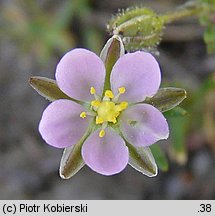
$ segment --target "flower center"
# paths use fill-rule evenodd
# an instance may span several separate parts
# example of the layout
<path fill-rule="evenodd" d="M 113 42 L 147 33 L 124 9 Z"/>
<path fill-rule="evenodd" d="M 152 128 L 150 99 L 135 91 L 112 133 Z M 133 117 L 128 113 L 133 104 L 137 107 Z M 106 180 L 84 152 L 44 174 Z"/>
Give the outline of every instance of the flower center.
<path fill-rule="evenodd" d="M 103 121 L 111 122 L 116 123 L 116 118 L 119 114 L 119 111 L 116 104 L 113 102 L 105 101 L 103 102 L 102 102 L 99 106 L 97 110 L 98 117 L 102 119 L 103 119 Z"/>
<path fill-rule="evenodd" d="M 128 105 L 128 102 L 124 101 L 119 103 L 117 102 L 119 98 L 120 95 L 125 93 L 126 90 L 125 87 L 121 87 L 118 89 L 119 93 L 115 96 L 111 90 L 106 90 L 105 92 L 105 96 L 101 99 L 97 94 L 96 96 L 96 91 L 94 87 L 91 87 L 90 92 L 93 96 L 94 94 L 95 100 L 91 100 L 91 110 L 94 113 L 90 113 L 82 112 L 80 115 L 81 118 L 85 118 L 87 114 L 92 115 L 96 117 L 95 120 L 97 125 L 101 124 L 101 130 L 99 134 L 99 137 L 103 137 L 105 134 L 105 129 L 108 125 L 108 123 L 113 123 L 113 124 L 117 123 L 117 118 L 120 114 L 120 112 L 126 109 Z"/>
<path fill-rule="evenodd" d="M 107 122 L 109 122 L 116 123 L 116 119 L 119 115 L 120 111 L 121 111 L 119 105 L 116 105 L 114 102 L 104 101 L 98 106 L 97 111 L 97 118 L 101 121 L 96 122 L 96 124 L 100 124 L 106 121 Z"/>

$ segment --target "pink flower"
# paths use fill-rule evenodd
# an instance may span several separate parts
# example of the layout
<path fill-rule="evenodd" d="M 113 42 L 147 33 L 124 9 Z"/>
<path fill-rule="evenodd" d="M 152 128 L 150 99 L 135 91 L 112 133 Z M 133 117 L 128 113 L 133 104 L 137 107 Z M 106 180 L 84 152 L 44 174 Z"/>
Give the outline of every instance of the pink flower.
<path fill-rule="evenodd" d="M 60 99 L 53 102 L 47 107 L 43 113 L 39 126 L 39 130 L 44 140 L 50 145 L 59 148 L 64 148 L 75 145 L 82 139 L 83 143 L 81 152 L 84 162 L 93 170 L 104 175 L 112 175 L 120 172 L 127 166 L 129 159 L 129 152 L 126 144 L 129 143 L 136 147 L 146 147 L 151 145 L 159 140 L 168 138 L 169 132 L 167 121 L 159 110 L 148 104 L 143 103 L 146 97 L 150 97 L 154 95 L 159 88 L 161 80 L 161 75 L 159 66 L 156 60 L 151 54 L 141 51 L 136 52 L 123 55 L 119 58 L 113 67 L 110 76 L 106 75 L 106 71 L 103 61 L 94 53 L 85 49 L 75 49 L 65 54 L 57 66 L 56 73 L 56 78 L 57 84 L 62 91 L 74 100 L 64 99 Z M 105 89 L 108 81 L 110 84 L 110 89 Z"/>

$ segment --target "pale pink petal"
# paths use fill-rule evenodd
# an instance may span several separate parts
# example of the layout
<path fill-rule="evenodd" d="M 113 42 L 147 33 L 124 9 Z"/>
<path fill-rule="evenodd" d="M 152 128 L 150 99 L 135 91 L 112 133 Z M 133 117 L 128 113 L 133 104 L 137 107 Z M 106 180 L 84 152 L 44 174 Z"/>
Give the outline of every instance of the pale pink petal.
<path fill-rule="evenodd" d="M 94 98 L 90 93 L 90 87 L 94 87 L 96 90 L 98 95 L 101 95 L 103 90 L 105 75 L 105 68 L 103 63 L 101 59 L 97 55 L 90 51 L 85 49 L 75 49 L 65 54 L 57 66 L 56 73 L 56 80 L 59 87 L 64 93 L 75 99 L 83 101 L 90 101 Z"/>
<path fill-rule="evenodd" d="M 126 140 L 130 143 L 136 146 L 142 146 L 144 147 L 153 144 L 159 140 L 166 139 L 167 139 L 169 135 L 169 131 L 168 124 L 162 113 L 154 107 L 148 104 L 139 104 L 131 107 L 130 107 L 123 112 L 122 113 L 120 117 L 120 128 Z"/>
<path fill-rule="evenodd" d="M 149 53 L 141 51 L 136 51 L 138 52 L 126 54 L 119 59 L 114 66 L 111 75 L 111 88 L 116 95 L 118 92 L 118 88 L 123 86 L 126 88 L 126 92 L 120 96 L 120 101 L 139 102 L 143 101 L 147 96 L 151 96 L 155 94 L 160 86 L 161 78 L 161 74 L 160 69 L 158 63 L 154 57 Z"/>
<path fill-rule="evenodd" d="M 106 133 L 104 137 L 100 138 L 99 135 L 99 130 L 98 130 L 89 136 L 83 145 L 82 150 L 82 156 L 86 164 L 94 171 L 104 175 L 111 175 L 116 174 L 122 171 L 126 166 L 128 162 L 129 158 L 129 153 L 124 141 L 118 134 L 111 129 L 106 129 L 105 131 Z"/>
<path fill-rule="evenodd" d="M 48 144 L 55 147 L 59 148 L 63 148 L 71 146 L 75 144 L 79 141 L 86 131 L 90 121 L 90 117 L 88 115 L 85 119 L 80 118 L 80 113 L 86 110 L 82 106 L 69 100 L 64 99 L 60 99 L 53 102 L 44 110 L 39 126 L 39 131 L 42 137 L 46 142 Z"/>

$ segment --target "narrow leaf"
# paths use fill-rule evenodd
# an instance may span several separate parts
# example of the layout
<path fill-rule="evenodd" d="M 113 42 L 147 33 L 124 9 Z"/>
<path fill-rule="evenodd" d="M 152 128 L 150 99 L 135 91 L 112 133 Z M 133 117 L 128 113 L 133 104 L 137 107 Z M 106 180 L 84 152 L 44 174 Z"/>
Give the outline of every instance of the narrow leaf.
<path fill-rule="evenodd" d="M 186 92 L 184 89 L 176 88 L 168 87 L 170 88 L 163 88 L 159 89 L 157 93 L 152 97 L 150 98 L 146 98 L 146 101 L 145 99 L 144 103 L 148 103 L 152 105 L 158 109 L 162 112 L 168 111 L 169 110 L 180 104 L 186 97 Z"/>
<path fill-rule="evenodd" d="M 168 121 L 170 125 L 171 130 L 170 137 L 171 140 L 170 153 L 171 158 L 178 163 L 178 164 L 183 165 L 187 162 L 187 158 L 186 139 L 187 132 L 189 125 L 189 118 L 186 116 L 180 116 L 176 117 L 172 117 L 168 118 Z"/>
<path fill-rule="evenodd" d="M 132 145 L 128 143 L 127 142 L 127 146 L 129 149 L 129 153 L 130 157 L 129 160 L 129 164 L 135 169 L 143 174 L 147 175 L 149 177 L 153 177 L 157 175 L 157 166 L 153 156 L 151 152 L 149 147 L 135 147 Z"/>
<path fill-rule="evenodd" d="M 167 158 L 163 151 L 161 149 L 157 144 L 152 144 L 154 145 L 150 146 L 150 148 L 152 152 L 152 153 L 154 156 L 155 160 L 157 163 L 159 168 L 163 171 L 167 171 L 169 167 Z"/>
<path fill-rule="evenodd" d="M 81 153 L 81 149 L 82 143 L 78 143 L 77 145 L 67 148 L 65 148 L 63 155 L 61 159 L 60 168 L 59 173 L 61 178 L 66 179 L 68 179 L 75 175 L 85 164 L 82 158 Z"/>
<path fill-rule="evenodd" d="M 71 98 L 62 92 L 57 85 L 55 80 L 50 79 L 43 77 L 35 76 L 30 78 L 29 82 L 32 88 L 36 90 L 40 95 L 44 97 L 50 101 L 53 101 L 59 99 L 70 99 L 71 101 Z"/>

